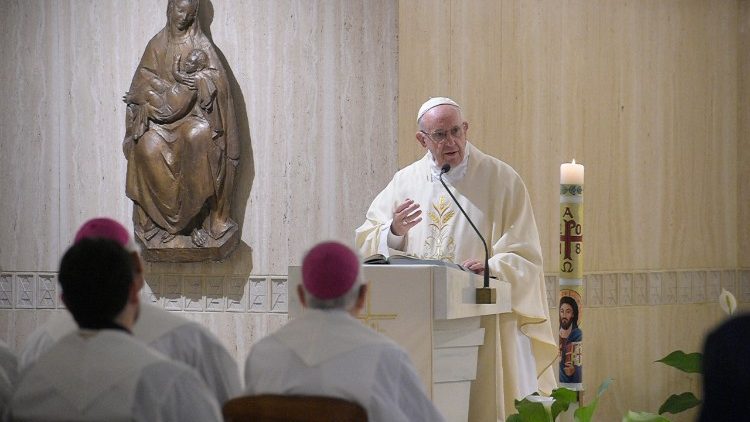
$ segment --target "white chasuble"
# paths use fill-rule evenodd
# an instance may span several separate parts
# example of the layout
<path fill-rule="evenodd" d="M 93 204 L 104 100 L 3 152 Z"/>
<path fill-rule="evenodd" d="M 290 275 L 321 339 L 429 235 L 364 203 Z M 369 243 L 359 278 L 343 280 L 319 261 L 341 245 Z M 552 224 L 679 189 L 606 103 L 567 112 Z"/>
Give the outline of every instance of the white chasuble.
<path fill-rule="evenodd" d="M 499 338 L 503 348 L 497 351 L 497 364 L 479 362 L 478 372 L 484 367 L 497 367 L 497 387 L 503 396 L 499 406 L 502 419 L 505 413 L 513 413 L 513 399 L 523 397 L 537 390 L 548 393 L 557 386 L 551 366 L 557 355 L 556 342 L 549 319 L 540 242 L 527 190 L 519 175 L 507 164 L 480 151 L 467 142 L 465 161 L 442 177 L 487 242 L 490 256 L 489 262 L 490 274 L 510 283 L 512 313 L 500 316 Z M 484 247 L 468 221 L 453 202 L 438 178 L 439 171 L 428 152 L 422 159 L 397 172 L 384 190 L 377 195 L 367 213 L 365 223 L 356 230 L 355 242 L 363 258 L 378 253 L 388 255 L 388 246 L 421 258 L 446 260 L 459 264 L 468 259 L 484 260 Z M 420 205 L 423 220 L 405 235 L 401 245 L 388 245 L 387 239 L 395 207 L 410 198 Z"/>

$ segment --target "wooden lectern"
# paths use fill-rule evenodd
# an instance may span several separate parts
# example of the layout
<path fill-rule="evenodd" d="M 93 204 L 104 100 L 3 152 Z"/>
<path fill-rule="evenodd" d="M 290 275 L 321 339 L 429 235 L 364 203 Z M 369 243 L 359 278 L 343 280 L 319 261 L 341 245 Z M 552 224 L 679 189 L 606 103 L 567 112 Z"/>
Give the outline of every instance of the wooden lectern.
<path fill-rule="evenodd" d="M 487 409 L 497 408 L 498 396 L 495 383 L 495 361 L 497 342 L 497 318 L 489 317 L 482 320 L 482 316 L 492 316 L 510 311 L 510 283 L 491 278 L 491 287 L 497 288 L 497 304 L 475 304 L 475 290 L 483 284 L 483 277 L 451 267 L 438 265 L 364 265 L 364 276 L 370 287 L 366 307 L 359 317 L 365 324 L 391 338 L 407 350 L 430 397 L 448 421 L 468 421 L 470 405 L 474 418 L 486 414 Z M 295 290 L 301 279 L 300 266 L 289 267 L 289 317 L 294 318 L 303 311 Z M 477 377 L 478 369 L 482 374 L 473 389 L 471 385 Z M 478 355 L 485 357 L 478 368 Z M 485 341 L 485 327 L 488 331 Z"/>

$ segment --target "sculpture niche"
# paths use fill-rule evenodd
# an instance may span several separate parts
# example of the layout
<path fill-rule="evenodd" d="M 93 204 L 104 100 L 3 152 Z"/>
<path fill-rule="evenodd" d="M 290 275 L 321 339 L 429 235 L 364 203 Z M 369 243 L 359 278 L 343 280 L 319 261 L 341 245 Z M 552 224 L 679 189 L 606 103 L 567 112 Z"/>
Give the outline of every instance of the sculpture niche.
<path fill-rule="evenodd" d="M 134 203 L 133 218 L 136 238 L 143 248 L 143 256 L 150 261 L 183 262 L 224 259 L 234 250 L 239 240 L 238 226 L 231 218 L 231 201 L 234 179 L 239 161 L 239 132 L 227 76 L 214 45 L 203 32 L 197 17 L 199 0 L 168 0 L 166 26 L 149 41 L 134 75 L 130 88 L 123 98 L 126 104 L 126 132 L 122 147 L 127 160 L 126 194 Z"/>

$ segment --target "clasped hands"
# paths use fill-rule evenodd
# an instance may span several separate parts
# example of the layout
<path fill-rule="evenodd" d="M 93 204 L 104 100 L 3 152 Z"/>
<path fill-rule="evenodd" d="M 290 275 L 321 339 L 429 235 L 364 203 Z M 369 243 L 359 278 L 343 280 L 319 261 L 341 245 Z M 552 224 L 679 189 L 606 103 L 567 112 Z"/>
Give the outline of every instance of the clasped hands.
<path fill-rule="evenodd" d="M 420 206 L 411 199 L 407 198 L 404 202 L 398 205 L 394 211 L 390 229 L 393 234 L 399 236 L 403 236 L 407 234 L 409 230 L 422 221 Z M 484 270 L 484 261 L 471 258 L 464 261 L 461 266 L 477 274 L 483 274 Z"/>

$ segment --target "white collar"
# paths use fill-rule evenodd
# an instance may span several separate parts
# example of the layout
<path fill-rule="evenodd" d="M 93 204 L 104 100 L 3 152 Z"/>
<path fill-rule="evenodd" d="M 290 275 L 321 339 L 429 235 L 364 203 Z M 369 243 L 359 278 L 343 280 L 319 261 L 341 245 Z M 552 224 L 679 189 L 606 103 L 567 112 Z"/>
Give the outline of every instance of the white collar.
<path fill-rule="evenodd" d="M 443 179 L 451 184 L 454 184 L 462 179 L 465 175 L 468 168 L 468 160 L 470 153 L 470 143 L 467 141 L 462 162 L 457 167 L 453 168 L 447 173 L 443 175 Z M 428 150 L 427 154 L 429 159 L 430 168 L 432 179 L 432 181 L 438 181 L 442 170 L 437 164 L 432 153 Z"/>

